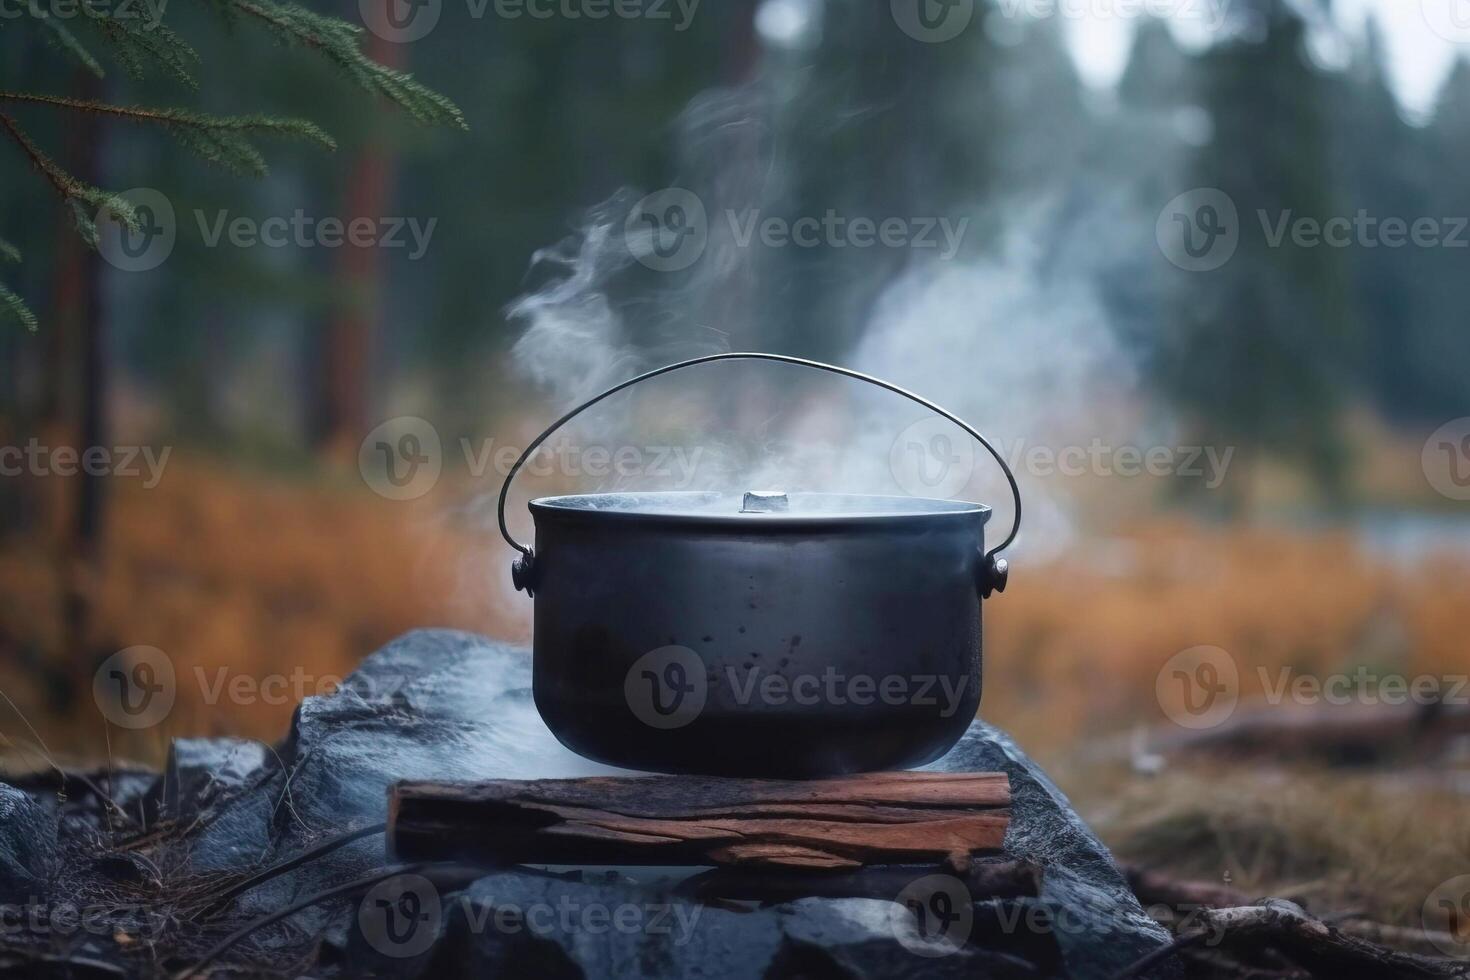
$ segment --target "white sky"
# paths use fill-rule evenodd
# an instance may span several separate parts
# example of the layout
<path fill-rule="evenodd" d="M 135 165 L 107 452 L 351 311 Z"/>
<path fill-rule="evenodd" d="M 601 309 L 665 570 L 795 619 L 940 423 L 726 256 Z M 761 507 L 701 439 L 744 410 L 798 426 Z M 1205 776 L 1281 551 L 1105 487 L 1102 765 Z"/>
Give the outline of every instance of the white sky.
<path fill-rule="evenodd" d="M 1334 0 L 1334 20 L 1339 31 L 1360 37 L 1367 17 L 1377 19 L 1387 52 L 1390 80 L 1401 103 L 1410 117 L 1422 117 L 1432 109 L 1437 93 L 1457 57 L 1470 56 L 1470 0 Z M 1208 43 L 1211 19 L 1223 0 L 1175 0 L 1171 2 L 1129 3 L 1122 0 L 1060 0 L 1053 9 L 1063 11 L 1065 33 L 1080 74 L 1089 85 L 1105 89 L 1116 82 L 1125 66 L 1138 16 L 1119 15 L 1118 11 L 1172 7 L 1171 27 L 1180 42 L 1192 47 Z M 1329 59 L 1337 48 L 1329 30 L 1317 32 L 1321 56 Z"/>

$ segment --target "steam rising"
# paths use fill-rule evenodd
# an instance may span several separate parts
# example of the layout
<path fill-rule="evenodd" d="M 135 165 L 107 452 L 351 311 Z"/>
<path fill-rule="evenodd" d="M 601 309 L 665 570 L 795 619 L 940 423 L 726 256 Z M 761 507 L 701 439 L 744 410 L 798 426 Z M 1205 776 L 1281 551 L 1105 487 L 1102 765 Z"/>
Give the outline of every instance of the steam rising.
<path fill-rule="evenodd" d="M 837 362 L 895 382 L 959 414 L 987 434 L 1015 465 L 1034 446 L 1057 448 L 1125 427 L 1101 409 L 1133 385 L 1134 371 L 1115 335 L 1095 284 L 1118 252 L 1138 246 L 1122 237 L 1134 233 L 1098 193 L 1079 207 L 1076 196 L 1042 191 L 1025 202 L 990 202 L 968 210 L 974 226 L 1001 229 L 992 241 L 949 262 L 917 253 L 890 278 L 861 324 L 858 342 Z M 747 350 L 753 312 L 774 278 L 792 274 L 780 249 L 738 248 L 721 216 L 728 209 L 762 208 L 782 182 L 766 123 L 773 109 L 764 88 L 753 86 L 703 95 L 690 104 L 677 124 L 684 170 L 673 183 L 695 190 L 707 208 L 709 239 L 704 255 L 684 273 L 652 273 L 638 265 L 624 240 L 625 220 L 642 193 L 625 189 L 589 211 L 582 227 L 567 241 L 536 253 L 532 270 L 549 278 L 544 286 L 516 300 L 508 314 L 525 328 L 513 351 L 517 369 L 549 390 L 559 410 L 637 372 L 678 359 L 735 348 Z M 754 488 L 884 494 L 913 492 L 913 466 L 894 443 L 902 431 L 931 413 L 895 396 L 840 379 L 779 365 L 720 365 L 695 369 L 732 375 L 676 374 L 613 401 L 625 404 L 579 427 L 577 437 L 612 446 L 671 433 L 702 452 L 694 481 L 675 489 L 737 492 Z M 1023 546 L 1031 556 L 1063 547 L 1071 539 L 1069 508 L 1048 484 L 1018 472 L 1027 506 Z M 995 463 L 977 447 L 970 479 L 953 495 L 990 504 L 996 512 L 991 532 L 997 541 L 1011 522 L 1009 490 Z M 641 473 L 633 480 L 581 481 L 577 491 L 661 488 L 659 479 Z M 821 258 L 832 266 L 848 260 L 852 250 L 830 249 Z"/>
<path fill-rule="evenodd" d="M 519 297 L 506 311 L 510 320 L 527 325 L 511 351 L 516 368 L 537 384 L 552 390 L 558 402 L 567 405 L 605 388 L 633 372 L 638 359 L 618 312 L 612 306 L 607 291 L 614 277 L 634 260 L 620 240 L 624 216 L 618 213 L 622 194 L 589 212 L 586 225 L 579 234 L 535 253 L 532 259 L 532 272 L 546 272 L 551 280 L 542 290 Z"/>

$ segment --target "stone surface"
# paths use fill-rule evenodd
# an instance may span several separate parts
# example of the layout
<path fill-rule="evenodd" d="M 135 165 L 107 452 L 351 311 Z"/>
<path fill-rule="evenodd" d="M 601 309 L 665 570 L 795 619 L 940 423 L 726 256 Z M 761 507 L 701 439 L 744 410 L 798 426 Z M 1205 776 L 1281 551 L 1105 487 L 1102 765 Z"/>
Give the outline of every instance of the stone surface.
<path fill-rule="evenodd" d="M 46 896 L 55 867 L 57 855 L 56 822 L 29 794 L 10 786 L 0 783 L 0 904 L 15 904 Z"/>
<path fill-rule="evenodd" d="M 319 939 L 321 960 L 313 975 L 445 976 L 460 975 L 719 977 L 798 976 L 1030 976 L 1105 977 L 1169 939 L 1143 912 L 1105 850 L 1056 788 L 1001 731 L 977 721 L 954 751 L 929 768 L 953 771 L 1001 770 L 1010 774 L 1015 802 L 1006 851 L 1042 868 L 1040 895 L 1027 901 L 978 900 L 964 894 L 937 910 L 963 909 L 922 929 L 908 910 L 951 886 L 929 881 L 884 898 L 807 898 L 762 906 L 747 902 L 693 903 L 678 874 L 632 869 L 565 874 L 525 870 L 462 874 L 451 881 L 400 875 L 360 896 L 320 904 L 291 918 L 291 929 L 267 930 L 230 954 L 240 962 L 305 951 Z M 187 851 L 195 871 L 250 870 L 290 857 L 336 834 L 385 820 L 387 786 L 398 780 L 563 777 L 617 772 L 566 751 L 544 727 L 531 699 L 529 652 L 469 634 L 438 630 L 410 633 L 366 659 L 338 693 L 304 701 L 285 740 L 271 753 L 231 740 L 189 740 L 176 744 L 169 767 L 181 793 L 153 792 L 183 819 L 192 805 L 208 811 Z M 392 863 L 379 835 L 339 849 L 244 893 L 232 921 L 272 911 Z M 29 867 L 8 821 L 0 821 L 0 869 Z M 23 819 L 28 811 L 22 799 L 0 795 Z"/>

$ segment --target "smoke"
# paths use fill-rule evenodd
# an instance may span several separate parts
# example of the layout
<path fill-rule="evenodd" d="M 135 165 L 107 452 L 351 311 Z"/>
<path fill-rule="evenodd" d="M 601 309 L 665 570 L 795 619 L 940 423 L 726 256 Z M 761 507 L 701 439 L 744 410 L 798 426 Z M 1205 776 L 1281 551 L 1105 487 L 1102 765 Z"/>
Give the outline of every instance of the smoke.
<path fill-rule="evenodd" d="M 1025 499 L 1026 545 L 1031 554 L 1055 552 L 1071 542 L 1073 523 L 1065 499 L 1023 470 L 1027 450 L 1038 446 L 1056 450 L 1121 426 L 1124 420 L 1105 418 L 1109 392 L 1134 386 L 1137 370 L 1109 326 L 1109 315 L 1097 291 L 1095 263 L 1076 257 L 1058 264 L 1050 254 L 1054 231 L 1047 204 L 1014 206 L 1002 219 L 1006 232 L 990 257 L 960 264 L 935 263 L 916 268 L 890 285 L 880 297 L 851 359 L 854 367 L 902 385 L 959 415 L 987 436 L 1018 473 Z M 905 417 L 917 425 L 928 414 L 921 408 L 888 407 L 883 417 L 867 419 L 865 460 L 881 453 L 895 479 L 908 487 L 920 482 L 927 458 L 888 451 Z M 1003 475 L 989 455 L 977 450 L 961 496 L 992 503 L 1003 528 L 1011 517 L 1010 492 Z"/>
<path fill-rule="evenodd" d="M 950 217 L 994 232 L 950 261 L 918 251 L 896 266 L 855 328 L 857 339 L 840 363 L 904 386 L 970 421 L 1015 464 L 1033 447 L 1058 449 L 1136 424 L 1125 413 L 1109 411 L 1136 383 L 1136 371 L 1098 291 L 1122 254 L 1146 254 L 1153 227 L 1140 225 L 1125 188 L 1079 190 L 1077 179 L 1014 198 L 956 210 Z M 705 93 L 690 104 L 674 127 L 680 147 L 676 186 L 694 192 L 706 210 L 704 251 L 687 269 L 652 271 L 638 258 L 649 246 L 629 233 L 643 194 L 627 188 L 589 210 L 580 228 L 564 242 L 536 253 L 531 271 L 545 282 L 510 305 L 509 316 L 523 330 L 512 352 L 518 372 L 547 389 L 559 410 L 639 371 L 686 357 L 747 346 L 758 331 L 759 299 L 793 274 L 793 252 L 741 245 L 721 214 L 769 205 L 788 191 L 771 119 L 781 111 L 765 85 Z M 677 374 L 578 425 L 578 435 L 612 445 L 655 432 L 691 439 L 702 455 L 693 480 L 679 489 L 782 489 L 962 497 L 992 504 L 996 541 L 1012 519 L 1008 487 L 997 465 L 959 431 L 895 396 L 824 375 L 798 376 L 790 366 L 719 366 L 698 372 L 740 372 L 737 378 Z M 1027 523 L 1020 545 L 1032 556 L 1062 549 L 1073 539 L 1073 506 L 1054 484 L 1020 471 Z M 642 473 L 635 482 L 614 477 L 578 490 L 658 489 L 658 480 Z M 854 259 L 853 250 L 833 249 L 820 260 L 829 270 Z M 813 275 L 810 262 L 796 274 Z"/>
<path fill-rule="evenodd" d="M 511 322 L 525 325 L 511 352 L 515 369 L 537 384 L 551 390 L 559 403 L 568 405 L 606 387 L 632 372 L 641 361 L 619 314 L 609 299 L 612 280 L 634 260 L 621 241 L 625 193 L 590 210 L 585 227 L 576 235 L 532 255 L 532 274 L 544 273 L 550 281 L 543 289 L 519 297 L 506 310 Z"/>

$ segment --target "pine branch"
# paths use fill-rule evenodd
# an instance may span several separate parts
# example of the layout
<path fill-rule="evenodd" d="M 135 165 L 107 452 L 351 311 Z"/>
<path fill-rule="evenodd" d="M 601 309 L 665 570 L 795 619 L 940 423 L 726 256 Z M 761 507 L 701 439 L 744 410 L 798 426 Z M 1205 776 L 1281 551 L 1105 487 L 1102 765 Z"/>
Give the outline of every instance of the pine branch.
<path fill-rule="evenodd" d="M 160 23 L 150 27 L 145 22 L 119 19 L 108 14 L 91 12 L 87 3 L 81 3 L 81 7 L 104 38 L 112 47 L 116 56 L 129 76 L 140 79 L 147 77 L 149 64 L 156 65 L 191 89 L 198 89 L 198 84 L 190 69 L 200 61 L 197 52 L 179 36 Z"/>
<path fill-rule="evenodd" d="M 76 7 L 83 21 L 98 34 L 129 75 L 136 78 L 146 77 L 152 67 L 160 68 L 191 89 L 198 87 L 191 70 L 198 62 L 198 55 L 189 44 L 159 21 L 151 21 L 142 16 L 122 17 L 113 9 L 82 1 Z M 106 75 L 100 62 L 67 25 L 35 3 L 20 4 L 19 13 L 28 15 L 51 33 L 53 43 L 99 77 Z"/>
<path fill-rule="evenodd" d="M 15 319 L 29 332 L 36 332 L 38 328 L 38 322 L 34 314 L 20 297 L 8 288 L 4 283 L 0 281 L 0 313 Z"/>
<path fill-rule="evenodd" d="M 295 4 L 283 4 L 270 0 L 213 0 L 229 21 L 238 12 L 258 21 L 282 43 L 311 49 L 339 68 L 358 86 L 399 106 L 417 121 L 427 124 L 449 124 L 464 130 L 468 129 L 460 109 L 449 99 L 414 80 L 410 74 L 392 69 L 368 58 L 360 49 L 361 28 L 339 19 L 317 14 Z"/>
<path fill-rule="evenodd" d="M 0 91 L 0 102 L 30 103 L 162 126 L 185 147 L 209 162 L 243 175 L 262 176 L 268 172 L 266 161 L 248 138 L 257 135 L 272 135 L 305 139 L 329 149 L 336 149 L 336 142 L 316 125 L 304 120 L 258 115 L 219 117 L 178 109 L 156 109 L 120 106 L 88 100 Z"/>
<path fill-rule="evenodd" d="M 22 299 L 2 282 L 0 282 L 0 315 L 8 316 L 17 320 L 27 331 L 36 332 L 38 325 L 37 319 Z M 0 260 L 18 262 L 22 259 L 20 251 L 6 240 L 0 238 Z"/>
<path fill-rule="evenodd" d="M 10 116 L 0 113 L 0 131 L 4 131 L 19 146 L 31 165 L 72 208 L 72 212 L 76 217 L 76 228 L 89 245 L 97 245 L 97 224 L 93 216 L 100 212 L 107 212 L 130 228 L 138 229 L 138 218 L 132 206 L 122 196 L 80 181 L 61 167 L 42 151 Z"/>
<path fill-rule="evenodd" d="M 134 206 L 122 197 L 88 184 L 72 176 L 48 157 L 29 137 L 10 116 L 0 112 L 0 130 L 9 135 L 27 157 L 33 168 L 41 174 L 70 208 L 78 231 L 91 248 L 97 244 L 96 215 L 105 210 L 135 231 L 139 225 Z"/>

